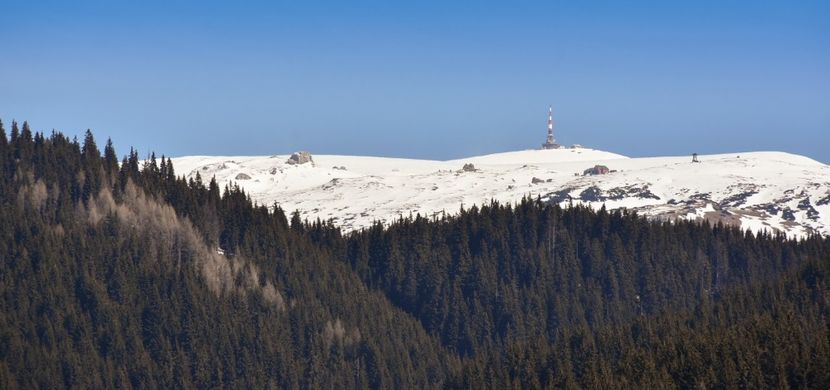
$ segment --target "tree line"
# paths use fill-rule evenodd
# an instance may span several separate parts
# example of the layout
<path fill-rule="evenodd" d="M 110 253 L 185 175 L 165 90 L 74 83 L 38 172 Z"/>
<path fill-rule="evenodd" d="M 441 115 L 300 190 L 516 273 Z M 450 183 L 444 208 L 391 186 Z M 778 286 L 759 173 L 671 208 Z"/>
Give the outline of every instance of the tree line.
<path fill-rule="evenodd" d="M 170 159 L 151 154 L 143 160 L 135 149 L 119 160 L 110 140 L 101 152 L 89 130 L 81 142 L 54 131 L 49 137 L 13 122 L 9 137 L 0 125 L 0 388 L 62 387 L 451 388 L 555 388 L 828 387 L 830 383 L 830 288 L 830 239 L 815 235 L 796 241 L 774 233 L 754 234 L 727 226 L 685 221 L 655 222 L 625 211 L 594 210 L 578 206 L 564 208 L 528 198 L 516 204 L 491 203 L 460 210 L 455 216 L 430 219 L 415 215 L 345 235 L 329 221 L 303 221 L 296 212 L 289 215 L 277 205 L 256 204 L 238 185 L 220 187 L 213 178 L 177 174 Z"/>

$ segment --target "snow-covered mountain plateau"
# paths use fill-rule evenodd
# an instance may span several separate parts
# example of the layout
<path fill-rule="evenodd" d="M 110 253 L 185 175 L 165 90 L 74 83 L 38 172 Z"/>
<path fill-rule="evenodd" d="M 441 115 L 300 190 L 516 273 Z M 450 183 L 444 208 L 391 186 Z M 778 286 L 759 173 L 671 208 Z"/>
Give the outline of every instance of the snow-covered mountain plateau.
<path fill-rule="evenodd" d="M 448 161 L 419 160 L 394 158 L 303 154 L 245 157 L 193 156 L 172 159 L 176 172 L 192 179 L 198 172 L 205 182 L 214 176 L 220 186 L 236 182 L 259 204 L 278 204 L 289 213 L 297 209 L 305 219 L 331 220 L 347 231 L 369 227 L 374 221 L 391 222 L 400 217 L 418 214 L 431 217 L 495 201 L 516 202 L 527 195 L 563 205 L 582 203 L 599 209 L 603 204 L 609 209 L 627 208 L 653 219 L 683 219 L 720 221 L 754 231 L 781 231 L 792 237 L 803 237 L 812 233 L 830 235 L 830 166 L 802 156 L 779 152 L 756 152 L 698 156 L 698 163 L 689 156 L 673 157 L 631 158 L 608 152 L 584 148 L 516 151 Z"/>

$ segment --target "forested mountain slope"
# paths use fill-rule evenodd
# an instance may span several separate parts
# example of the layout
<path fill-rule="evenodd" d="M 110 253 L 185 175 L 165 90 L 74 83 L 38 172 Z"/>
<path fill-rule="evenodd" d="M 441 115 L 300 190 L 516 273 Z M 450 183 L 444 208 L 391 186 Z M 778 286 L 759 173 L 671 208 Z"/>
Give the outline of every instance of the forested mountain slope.
<path fill-rule="evenodd" d="M 65 387 L 522 388 L 829 387 L 830 383 L 830 240 L 815 234 L 796 242 L 780 235 L 746 233 L 734 228 L 693 222 L 657 223 L 629 213 L 576 206 L 568 209 L 530 198 L 513 205 L 495 203 L 459 210 L 456 217 L 401 219 L 343 235 L 337 227 L 320 221 L 304 222 L 298 212 L 287 218 L 282 209 L 254 203 L 238 186 L 221 189 L 212 178 L 178 176 L 169 159 L 151 157 L 143 164 L 133 150 L 120 163 L 111 142 L 100 152 L 90 132 L 81 143 L 58 134 L 33 134 L 25 123 L 20 129 L 13 123 L 9 139 L 0 125 L 0 388 Z"/>
<path fill-rule="evenodd" d="M 3 165 L 0 245 L 0 388 L 72 387 L 97 388 L 130 387 L 435 387 L 444 381 L 450 356 L 412 318 L 390 304 L 381 293 L 369 290 L 343 263 L 332 261 L 332 253 L 311 242 L 311 235 L 338 237 L 336 231 L 319 226 L 291 229 L 282 213 L 255 206 L 239 190 L 229 190 L 221 197 L 217 186 L 175 178 L 166 162 L 139 167 L 137 155 L 132 153 L 119 168 L 109 144 L 102 159 L 90 134 L 82 146 L 58 134 L 45 138 L 39 134 L 33 136 L 25 126 L 19 134 L 13 128 L 11 145 L 0 144 Z M 220 238 L 227 255 L 216 254 Z"/>

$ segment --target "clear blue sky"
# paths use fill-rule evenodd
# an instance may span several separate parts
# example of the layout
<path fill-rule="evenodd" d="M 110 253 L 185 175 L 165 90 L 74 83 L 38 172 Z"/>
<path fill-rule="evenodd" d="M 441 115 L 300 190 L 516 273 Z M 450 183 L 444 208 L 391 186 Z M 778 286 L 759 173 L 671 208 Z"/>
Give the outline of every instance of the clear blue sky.
<path fill-rule="evenodd" d="M 0 116 L 8 129 L 11 119 L 28 120 L 34 129 L 48 132 L 54 128 L 74 136 L 91 127 L 100 141 L 112 136 L 120 155 L 131 147 L 175 156 L 195 154 L 251 155 L 285 153 L 301 149 L 320 154 L 359 154 L 442 159 L 536 147 L 544 140 L 547 105 L 553 103 L 559 140 L 635 156 L 774 150 L 790 151 L 830 163 L 830 1 L 574 1 L 424 2 L 358 1 L 227 2 L 19 1 L 0 0 Z"/>

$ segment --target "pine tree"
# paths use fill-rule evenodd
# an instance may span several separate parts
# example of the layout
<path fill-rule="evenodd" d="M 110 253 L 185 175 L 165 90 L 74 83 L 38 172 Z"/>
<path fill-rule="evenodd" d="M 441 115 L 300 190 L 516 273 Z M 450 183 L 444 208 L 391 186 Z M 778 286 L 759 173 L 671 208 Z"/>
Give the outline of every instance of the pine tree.
<path fill-rule="evenodd" d="M 104 163 L 105 171 L 109 174 L 113 174 L 119 171 L 118 163 L 118 158 L 115 151 L 111 138 L 108 138 L 104 151 Z"/>

